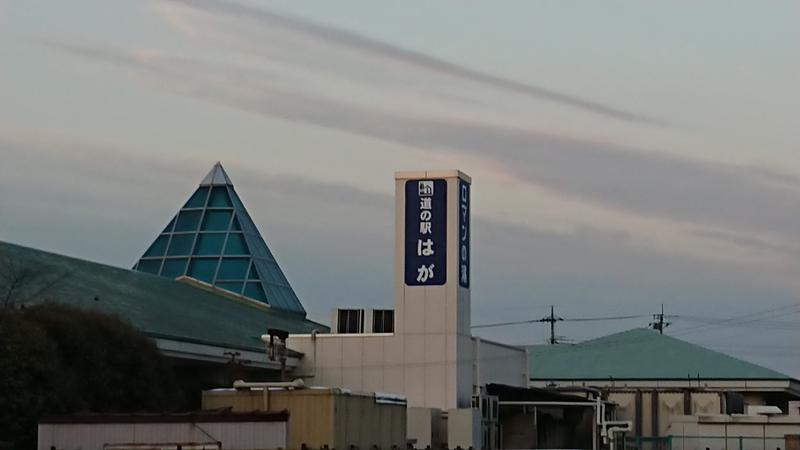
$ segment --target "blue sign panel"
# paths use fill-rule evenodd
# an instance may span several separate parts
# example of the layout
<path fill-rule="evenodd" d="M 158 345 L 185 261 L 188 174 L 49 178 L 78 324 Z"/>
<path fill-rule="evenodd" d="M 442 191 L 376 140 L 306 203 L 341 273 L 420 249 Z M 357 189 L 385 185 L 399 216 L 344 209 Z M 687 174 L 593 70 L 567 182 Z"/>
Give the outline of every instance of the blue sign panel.
<path fill-rule="evenodd" d="M 459 178 L 459 236 L 458 240 L 459 250 L 458 254 L 459 262 L 459 285 L 465 288 L 470 288 L 470 242 L 471 238 L 470 219 L 470 192 L 471 188 L 470 184 Z"/>
<path fill-rule="evenodd" d="M 412 286 L 425 286 L 442 285 L 446 283 L 446 268 L 447 258 L 446 251 L 447 229 L 447 182 L 441 178 L 433 180 L 412 180 L 406 181 L 405 190 L 405 284 Z"/>

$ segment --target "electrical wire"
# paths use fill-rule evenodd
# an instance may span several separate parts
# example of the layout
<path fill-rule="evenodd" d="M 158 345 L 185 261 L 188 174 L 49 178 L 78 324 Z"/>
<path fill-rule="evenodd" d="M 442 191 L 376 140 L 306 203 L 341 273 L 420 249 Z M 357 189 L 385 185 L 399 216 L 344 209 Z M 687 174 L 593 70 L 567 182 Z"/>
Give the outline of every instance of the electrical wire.
<path fill-rule="evenodd" d="M 627 315 L 625 316 L 610 316 L 590 317 L 562 318 L 556 317 L 552 320 L 558 321 L 571 322 L 605 321 L 638 319 L 640 318 L 651 317 L 651 315 Z M 540 319 L 533 319 L 520 321 L 502 322 L 474 325 L 470 327 L 474 329 L 500 327 L 505 326 L 527 324 L 543 322 L 549 322 L 551 319 L 548 317 Z"/>

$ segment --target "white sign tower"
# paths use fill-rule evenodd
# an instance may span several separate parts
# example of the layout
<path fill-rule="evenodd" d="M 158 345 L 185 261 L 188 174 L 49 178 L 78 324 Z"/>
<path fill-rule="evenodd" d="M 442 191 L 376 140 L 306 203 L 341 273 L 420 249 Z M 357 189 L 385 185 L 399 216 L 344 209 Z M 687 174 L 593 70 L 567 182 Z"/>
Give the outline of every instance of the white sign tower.
<path fill-rule="evenodd" d="M 404 342 L 403 369 L 407 395 L 410 403 L 446 409 L 469 407 L 473 391 L 473 346 L 470 328 L 470 188 L 471 178 L 460 171 L 418 171 L 395 173 L 396 192 L 395 285 L 395 332 Z"/>

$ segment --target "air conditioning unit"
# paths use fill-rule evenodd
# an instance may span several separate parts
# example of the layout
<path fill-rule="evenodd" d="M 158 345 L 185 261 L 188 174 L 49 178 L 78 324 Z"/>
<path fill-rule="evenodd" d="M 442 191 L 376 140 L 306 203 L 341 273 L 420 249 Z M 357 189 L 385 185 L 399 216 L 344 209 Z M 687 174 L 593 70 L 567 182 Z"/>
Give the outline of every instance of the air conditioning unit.
<path fill-rule="evenodd" d="M 759 405 L 746 405 L 746 411 L 747 415 L 764 415 L 768 416 L 777 415 L 782 415 L 783 413 L 781 409 L 777 406 Z"/>

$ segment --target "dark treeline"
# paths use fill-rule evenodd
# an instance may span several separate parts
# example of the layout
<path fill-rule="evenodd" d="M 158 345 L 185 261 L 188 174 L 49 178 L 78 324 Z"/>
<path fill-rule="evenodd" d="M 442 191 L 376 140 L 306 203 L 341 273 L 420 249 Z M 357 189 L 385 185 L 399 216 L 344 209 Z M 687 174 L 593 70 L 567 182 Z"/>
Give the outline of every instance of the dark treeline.
<path fill-rule="evenodd" d="M 120 412 L 151 412 L 172 411 L 184 407 L 185 399 L 172 370 L 152 342 L 132 326 L 115 316 L 100 312 L 82 310 L 67 306 L 47 303 L 22 309 L 0 308 L 0 435 L 5 444 L 18 449 L 35 449 L 37 420 L 43 416 L 88 412 L 105 413 Z"/>

